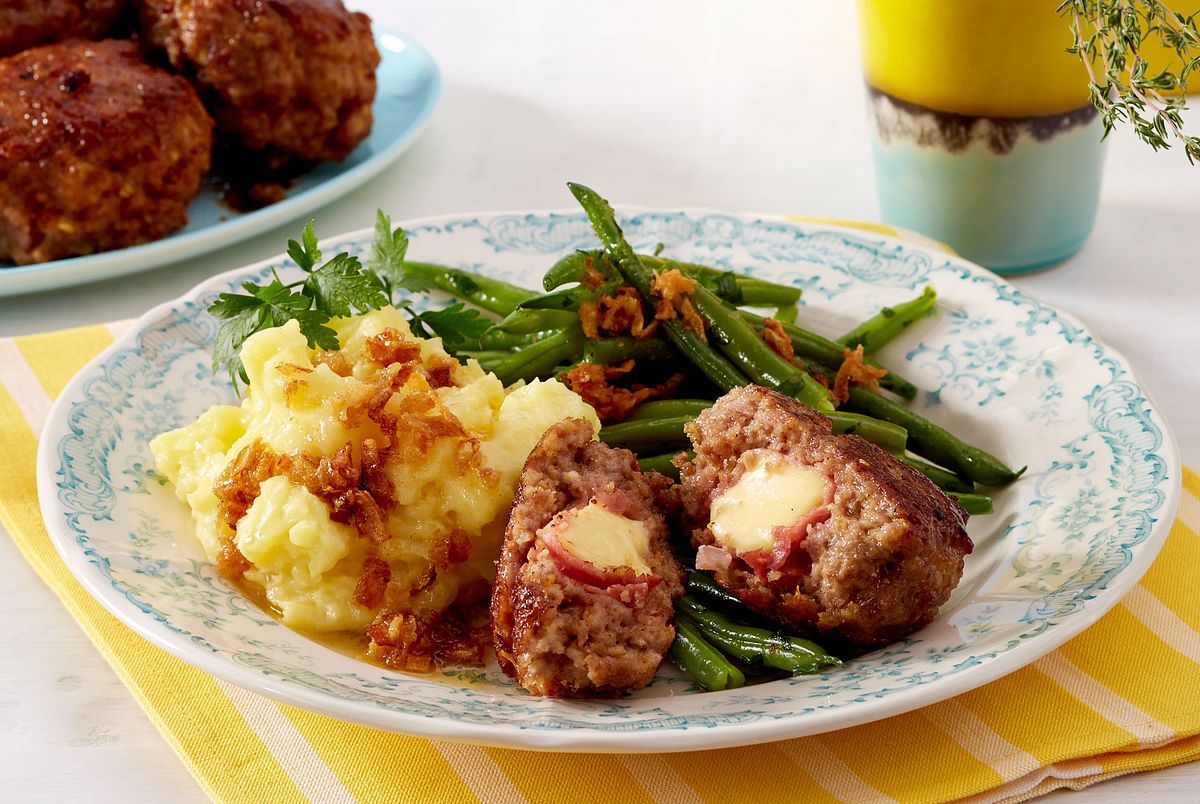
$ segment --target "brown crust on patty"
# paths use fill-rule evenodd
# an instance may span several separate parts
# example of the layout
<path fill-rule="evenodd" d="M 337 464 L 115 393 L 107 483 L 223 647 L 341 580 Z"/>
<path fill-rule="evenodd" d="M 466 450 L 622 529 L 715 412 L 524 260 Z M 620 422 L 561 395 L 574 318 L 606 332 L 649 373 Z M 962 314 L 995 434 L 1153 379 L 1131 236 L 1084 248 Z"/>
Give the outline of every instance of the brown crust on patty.
<path fill-rule="evenodd" d="M 210 162 L 212 123 L 191 86 L 182 78 L 145 64 L 135 44 L 125 41 L 86 42 L 75 40 L 29 50 L 0 62 L 0 258 L 25 264 L 119 248 L 157 239 L 187 223 L 187 205 L 197 193 Z"/>
<path fill-rule="evenodd" d="M 376 84 L 375 70 L 380 60 L 367 14 L 347 11 L 340 0 L 142 0 L 140 24 L 143 41 L 149 52 L 163 55 L 171 65 L 193 81 L 223 135 L 279 166 L 288 161 L 341 161 L 370 133 Z"/>
<path fill-rule="evenodd" d="M 491 605 L 495 649 L 502 669 L 533 694 L 559 697 L 610 696 L 646 685 L 652 678 L 674 638 L 673 601 L 682 594 L 682 573 L 668 546 L 667 523 L 653 507 L 653 498 L 663 479 L 657 475 L 643 476 L 632 453 L 595 442 L 591 425 L 582 419 L 568 419 L 548 429 L 525 463 L 497 567 Z M 630 505 L 624 515 L 646 523 L 651 539 L 647 564 L 660 582 L 646 590 L 626 585 L 616 596 L 562 575 L 538 532 L 559 512 L 586 504 L 595 494 L 623 493 Z"/>
<path fill-rule="evenodd" d="M 779 574 L 762 578 L 740 559 L 715 574 L 718 582 L 757 611 L 834 644 L 868 647 L 888 644 L 929 623 L 960 580 L 964 557 L 973 548 L 965 530 L 966 511 L 924 476 L 856 435 L 833 435 L 830 419 L 789 398 L 756 385 L 730 391 L 686 428 L 696 450 L 696 459 L 682 467 L 679 496 L 694 547 L 717 544 L 708 525 L 712 500 L 737 480 L 741 453 L 753 449 L 768 449 L 831 478 L 834 487 L 829 519 L 812 526 L 805 541 L 793 549 L 793 558 Z"/>
<path fill-rule="evenodd" d="M 95 39 L 111 32 L 126 6 L 126 0 L 5 0 L 0 6 L 0 56 L 7 56 L 29 48 L 69 38 Z"/>

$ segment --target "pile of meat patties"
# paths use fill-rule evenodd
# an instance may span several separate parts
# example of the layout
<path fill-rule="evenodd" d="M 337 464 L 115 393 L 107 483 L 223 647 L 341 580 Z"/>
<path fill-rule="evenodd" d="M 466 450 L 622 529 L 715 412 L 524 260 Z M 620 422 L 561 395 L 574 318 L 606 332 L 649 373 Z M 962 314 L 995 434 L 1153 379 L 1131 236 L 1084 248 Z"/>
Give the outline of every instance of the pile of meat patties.
<path fill-rule="evenodd" d="M 126 247 L 155 240 L 187 224 L 187 206 L 200 190 L 217 154 L 226 174 L 242 179 L 237 207 L 268 204 L 284 196 L 287 180 L 321 161 L 342 161 L 370 131 L 379 57 L 367 15 L 349 12 L 337 0 L 9 0 L 0 6 L 0 262 L 28 264 Z"/>
<path fill-rule="evenodd" d="M 593 440 L 592 428 L 581 420 L 567 420 L 548 431 L 526 461 L 507 529 L 492 594 L 494 645 L 501 668 L 533 694 L 562 697 L 611 696 L 649 684 L 675 638 L 673 602 L 683 594 L 681 561 L 712 573 L 714 581 L 756 613 L 850 656 L 891 643 L 931 622 L 962 576 L 964 556 L 972 551 L 963 508 L 923 475 L 857 435 L 834 435 L 830 419 L 790 398 L 756 385 L 731 390 L 686 427 L 695 455 L 676 458 L 681 478 L 676 484 L 656 472 L 640 473 L 634 454 Z"/>

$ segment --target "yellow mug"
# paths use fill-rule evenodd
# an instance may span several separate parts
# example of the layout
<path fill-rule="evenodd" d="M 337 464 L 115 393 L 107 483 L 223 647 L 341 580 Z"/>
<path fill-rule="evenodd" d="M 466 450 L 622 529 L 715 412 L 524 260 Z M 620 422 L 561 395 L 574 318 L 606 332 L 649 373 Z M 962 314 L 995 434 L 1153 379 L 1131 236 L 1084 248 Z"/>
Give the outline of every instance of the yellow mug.
<path fill-rule="evenodd" d="M 1087 73 L 1077 56 L 1064 52 L 1073 41 L 1068 20 L 1057 16 L 1055 0 L 859 0 L 863 66 L 869 92 L 877 186 L 884 219 L 948 243 L 964 256 L 999 272 L 1014 273 L 1048 267 L 1075 253 L 1090 233 L 1098 204 L 1103 158 L 1102 125 L 1089 100 Z"/>

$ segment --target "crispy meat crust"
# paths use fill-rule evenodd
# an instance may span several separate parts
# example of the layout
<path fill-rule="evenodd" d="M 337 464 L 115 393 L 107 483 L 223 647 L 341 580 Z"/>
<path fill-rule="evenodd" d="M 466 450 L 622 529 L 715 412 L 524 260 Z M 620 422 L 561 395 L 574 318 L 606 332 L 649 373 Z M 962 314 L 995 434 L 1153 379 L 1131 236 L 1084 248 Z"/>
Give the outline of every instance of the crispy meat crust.
<path fill-rule="evenodd" d="M 717 582 L 757 611 L 834 645 L 867 648 L 891 643 L 930 622 L 961 578 L 964 557 L 973 548 L 965 530 L 967 515 L 960 505 L 920 474 L 856 435 L 833 436 L 828 418 L 787 397 L 755 385 L 733 390 L 686 427 L 696 452 L 695 460 L 682 466 L 679 494 L 683 517 L 694 547 L 717 544 L 708 525 L 712 500 L 739 479 L 738 456 L 750 449 L 770 449 L 830 478 L 834 487 L 829 519 L 812 526 L 782 571 L 761 577 L 737 557 L 728 569 L 716 571 Z"/>
<path fill-rule="evenodd" d="M 289 161 L 341 161 L 369 132 L 372 125 L 372 104 L 376 90 L 375 70 L 380 60 L 371 31 L 370 19 L 365 14 L 347 11 L 338 0 L 142 0 L 140 26 L 145 48 L 166 60 L 195 83 L 221 134 L 281 165 Z"/>
<path fill-rule="evenodd" d="M 0 61 L 0 258 L 25 264 L 119 248 L 157 239 L 187 223 L 187 205 L 197 193 L 210 162 L 212 123 L 191 86 L 184 79 L 144 64 L 135 44 L 123 41 L 86 42 L 75 40 L 36 48 Z"/>
<path fill-rule="evenodd" d="M 127 5 L 126 0 L 5 0 L 0 6 L 0 56 L 11 55 L 32 47 L 70 38 L 94 39 L 109 33 Z"/>
<path fill-rule="evenodd" d="M 653 676 L 673 640 L 673 600 L 682 594 L 682 573 L 669 548 L 667 524 L 653 506 L 654 494 L 664 480 L 659 475 L 643 476 L 632 453 L 593 441 L 592 427 L 583 420 L 569 419 L 549 429 L 526 461 L 498 563 L 491 604 L 494 644 L 501 668 L 533 694 L 560 697 L 611 696 L 646 685 Z M 562 510 L 586 504 L 595 493 L 623 493 L 631 505 L 624 515 L 645 523 L 652 539 L 648 566 L 661 581 L 649 589 L 629 585 L 617 596 L 562 576 L 537 532 Z"/>

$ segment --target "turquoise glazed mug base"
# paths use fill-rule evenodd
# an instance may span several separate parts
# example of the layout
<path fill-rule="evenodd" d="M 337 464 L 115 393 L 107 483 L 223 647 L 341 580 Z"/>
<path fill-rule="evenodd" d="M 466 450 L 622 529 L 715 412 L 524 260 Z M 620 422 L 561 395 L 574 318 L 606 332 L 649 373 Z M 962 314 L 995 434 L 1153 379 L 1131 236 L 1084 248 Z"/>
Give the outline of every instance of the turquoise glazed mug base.
<path fill-rule="evenodd" d="M 1053 266 L 1077 252 L 1092 230 L 1098 205 L 1104 154 L 1101 121 L 1092 106 L 1046 117 L 992 118 L 949 114 L 910 104 L 871 88 L 872 145 L 880 204 L 885 222 L 917 231 L 947 244 L 964 257 L 1001 274 L 1025 273 Z"/>

